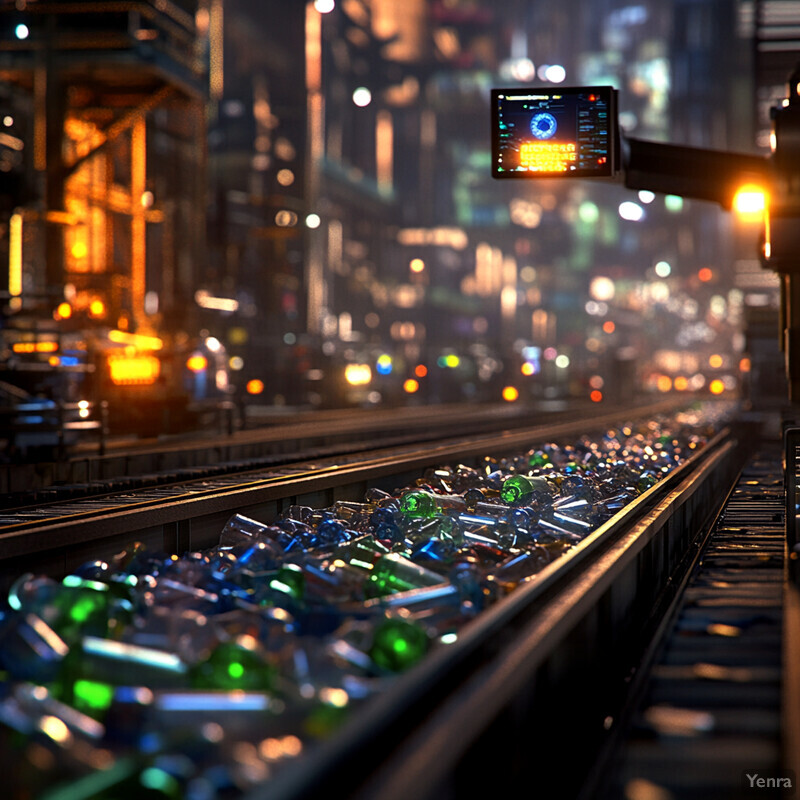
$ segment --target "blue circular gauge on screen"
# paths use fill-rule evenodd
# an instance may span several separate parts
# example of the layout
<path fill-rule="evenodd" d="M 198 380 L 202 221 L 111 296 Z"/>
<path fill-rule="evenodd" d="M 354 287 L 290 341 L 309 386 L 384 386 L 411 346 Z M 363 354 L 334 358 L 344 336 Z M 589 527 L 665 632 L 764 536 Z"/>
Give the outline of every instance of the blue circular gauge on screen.
<path fill-rule="evenodd" d="M 538 139 L 549 139 L 554 135 L 557 129 L 557 122 L 555 118 L 552 114 L 545 112 L 535 113 L 530 122 L 531 133 Z"/>

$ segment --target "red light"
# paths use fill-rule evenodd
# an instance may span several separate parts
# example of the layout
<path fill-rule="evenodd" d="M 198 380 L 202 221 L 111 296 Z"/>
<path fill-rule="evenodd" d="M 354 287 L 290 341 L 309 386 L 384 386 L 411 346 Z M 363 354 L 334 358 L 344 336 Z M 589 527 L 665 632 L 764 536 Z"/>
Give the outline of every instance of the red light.
<path fill-rule="evenodd" d="M 598 97 L 594 94 L 590 94 L 588 98 L 590 102 L 595 102 L 597 98 Z"/>
<path fill-rule="evenodd" d="M 597 390 L 593 390 L 590 394 L 590 398 L 592 402 L 598 403 L 602 401 L 603 395 L 601 391 Z"/>

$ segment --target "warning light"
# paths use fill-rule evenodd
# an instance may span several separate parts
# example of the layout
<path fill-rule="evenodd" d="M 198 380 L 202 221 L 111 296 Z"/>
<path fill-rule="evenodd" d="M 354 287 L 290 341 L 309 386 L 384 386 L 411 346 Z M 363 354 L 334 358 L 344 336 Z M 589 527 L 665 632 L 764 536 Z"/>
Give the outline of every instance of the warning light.
<path fill-rule="evenodd" d="M 419 383 L 417 380 L 409 378 L 404 382 L 403 387 L 404 391 L 409 394 L 417 392 L 419 389 Z"/>
<path fill-rule="evenodd" d="M 116 385 L 146 385 L 154 383 L 160 374 L 161 363 L 157 357 L 150 355 L 121 355 L 109 355 L 108 362 L 111 381 Z"/>
<path fill-rule="evenodd" d="M 252 379 L 247 382 L 246 387 L 247 394 L 256 395 L 263 393 L 265 387 L 263 381 L 259 379 Z"/>
<path fill-rule="evenodd" d="M 89 312 L 91 316 L 96 317 L 102 317 L 105 313 L 105 306 L 102 300 L 93 300 L 89 306 Z"/>
<path fill-rule="evenodd" d="M 767 194 L 764 188 L 755 184 L 746 184 L 738 189 L 735 194 L 733 200 L 732 205 L 734 212 L 746 221 L 760 221 L 767 207 Z"/>
<path fill-rule="evenodd" d="M 198 373 L 206 369 L 208 364 L 206 357 L 201 354 L 194 354 L 187 359 L 186 366 L 191 372 Z"/>
<path fill-rule="evenodd" d="M 515 387 L 511 386 L 505 386 L 502 391 L 502 397 L 505 401 L 510 402 L 516 401 L 519 397 L 519 391 Z"/>

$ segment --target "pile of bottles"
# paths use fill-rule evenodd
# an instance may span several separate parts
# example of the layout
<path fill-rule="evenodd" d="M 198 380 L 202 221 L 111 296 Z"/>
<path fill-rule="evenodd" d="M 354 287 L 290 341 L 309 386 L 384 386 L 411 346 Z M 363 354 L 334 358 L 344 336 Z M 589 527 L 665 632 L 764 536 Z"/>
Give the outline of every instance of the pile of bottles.
<path fill-rule="evenodd" d="M 228 798 L 261 784 L 333 732 L 361 705 L 435 648 L 453 643 L 470 620 L 542 571 L 704 445 L 712 427 L 664 420 L 610 430 L 598 442 L 585 438 L 570 446 L 547 443 L 516 455 L 430 469 L 412 485 L 388 492 L 373 487 L 360 502 L 339 501 L 324 509 L 293 505 L 270 524 L 235 513 L 226 524 L 215 548 L 180 555 L 153 552 L 135 544 L 108 561 L 90 561 L 61 580 L 27 573 L 16 579 L 0 618 L 0 762 L 17 779 L 11 798 Z"/>

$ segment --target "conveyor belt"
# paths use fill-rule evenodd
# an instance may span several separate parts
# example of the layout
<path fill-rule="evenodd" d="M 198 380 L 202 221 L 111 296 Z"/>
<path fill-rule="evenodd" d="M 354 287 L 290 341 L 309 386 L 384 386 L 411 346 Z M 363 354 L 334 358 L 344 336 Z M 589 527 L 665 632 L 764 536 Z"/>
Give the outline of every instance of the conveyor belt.
<path fill-rule="evenodd" d="M 781 750 L 782 642 L 785 534 L 784 479 L 778 444 L 750 458 L 710 535 L 678 603 L 671 627 L 657 650 L 654 666 L 638 680 L 640 702 L 629 712 L 631 724 L 616 754 L 610 757 L 614 776 L 600 792 L 595 785 L 585 797 L 729 800 L 776 795 L 776 781 L 786 778 Z"/>

